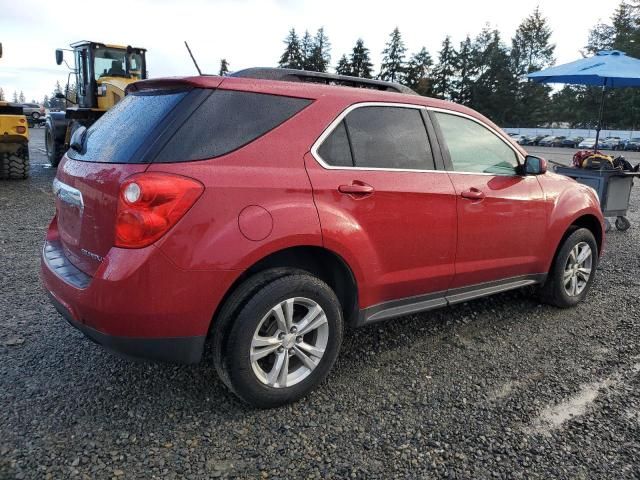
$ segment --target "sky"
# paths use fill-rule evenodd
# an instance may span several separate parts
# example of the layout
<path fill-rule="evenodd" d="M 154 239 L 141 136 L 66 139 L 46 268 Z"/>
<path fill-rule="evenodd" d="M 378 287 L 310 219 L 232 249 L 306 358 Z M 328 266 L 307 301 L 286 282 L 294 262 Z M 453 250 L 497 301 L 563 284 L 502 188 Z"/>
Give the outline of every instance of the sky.
<path fill-rule="evenodd" d="M 468 34 L 474 37 L 487 23 L 501 32 L 504 40 L 509 42 L 520 22 L 539 5 L 553 31 L 552 41 L 556 44 L 555 56 L 558 64 L 575 60 L 586 43 L 589 29 L 598 22 L 608 22 L 619 0 L 427 0 L 359 1 L 337 0 L 180 0 L 82 0 L 0 0 L 0 41 L 3 45 L 3 56 L 0 60 L 0 86 L 9 100 L 13 91 L 23 91 L 28 101 L 35 99 L 39 101 L 53 90 L 56 80 L 67 83 L 68 68 L 55 64 L 54 51 L 80 39 L 148 48 L 147 66 L 150 77 L 193 75 L 196 71 L 182 42 L 187 39 L 203 73 L 218 73 L 220 58 L 228 58 L 231 71 L 256 66 L 275 66 L 284 48 L 283 40 L 292 26 L 302 35 L 306 29 L 313 33 L 322 25 L 331 43 L 331 65 L 335 66 L 341 54 L 350 52 L 356 40 L 362 37 L 377 69 L 385 43 L 394 27 L 398 26 L 409 52 L 416 52 L 424 45 L 435 59 L 445 36 L 449 34 L 456 45 Z M 72 65 L 70 53 L 65 52 L 67 61 Z M 96 20 L 83 22 L 79 18 Z"/>

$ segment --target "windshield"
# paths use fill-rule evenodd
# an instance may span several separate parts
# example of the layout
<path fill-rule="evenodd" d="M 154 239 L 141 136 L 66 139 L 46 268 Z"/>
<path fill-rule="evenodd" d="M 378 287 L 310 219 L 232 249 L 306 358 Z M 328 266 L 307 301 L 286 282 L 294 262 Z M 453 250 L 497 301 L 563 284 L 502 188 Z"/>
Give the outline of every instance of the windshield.
<path fill-rule="evenodd" d="M 126 50 L 106 47 L 99 47 L 94 50 L 94 68 L 96 80 L 106 76 L 131 78 L 133 77 L 142 78 L 142 55 L 138 53 L 133 53 L 127 54 Z"/>

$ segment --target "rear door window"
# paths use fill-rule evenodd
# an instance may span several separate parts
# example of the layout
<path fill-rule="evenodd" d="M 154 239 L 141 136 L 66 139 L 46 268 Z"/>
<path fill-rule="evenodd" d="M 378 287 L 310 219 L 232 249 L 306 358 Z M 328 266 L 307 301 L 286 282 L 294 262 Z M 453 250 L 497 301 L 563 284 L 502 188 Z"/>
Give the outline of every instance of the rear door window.
<path fill-rule="evenodd" d="M 312 102 L 306 99 L 257 93 L 226 90 L 214 90 L 208 98 L 202 103 L 176 132 L 155 158 L 153 162 L 166 162 L 187 161 L 211 158 L 229 153 L 253 141 L 283 123 Z"/>
<path fill-rule="evenodd" d="M 387 106 L 368 106 L 358 108 L 349 113 L 345 119 L 348 132 L 351 142 L 353 158 L 356 167 L 394 169 L 435 170 L 433 156 L 424 122 L 420 110 L 416 108 L 395 107 Z"/>
<path fill-rule="evenodd" d="M 93 162 L 120 163 L 136 163 L 140 162 L 140 156 L 136 154 L 161 122 L 187 94 L 187 91 L 172 92 L 145 92 L 129 94 L 87 129 L 83 146 L 82 152 L 71 149 L 67 153 L 71 159 Z"/>

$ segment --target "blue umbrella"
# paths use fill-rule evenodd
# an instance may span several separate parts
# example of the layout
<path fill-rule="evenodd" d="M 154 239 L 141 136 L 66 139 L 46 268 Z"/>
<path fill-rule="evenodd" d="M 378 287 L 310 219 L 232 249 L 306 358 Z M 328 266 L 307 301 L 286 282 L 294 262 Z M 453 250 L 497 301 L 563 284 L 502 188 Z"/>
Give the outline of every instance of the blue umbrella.
<path fill-rule="evenodd" d="M 627 56 L 624 52 L 615 50 L 605 50 L 597 53 L 592 57 L 582 59 L 529 74 L 528 78 L 539 83 L 558 83 L 597 86 L 602 86 L 602 95 L 594 148 L 597 148 L 602 121 L 606 88 L 640 87 L 640 60 Z"/>

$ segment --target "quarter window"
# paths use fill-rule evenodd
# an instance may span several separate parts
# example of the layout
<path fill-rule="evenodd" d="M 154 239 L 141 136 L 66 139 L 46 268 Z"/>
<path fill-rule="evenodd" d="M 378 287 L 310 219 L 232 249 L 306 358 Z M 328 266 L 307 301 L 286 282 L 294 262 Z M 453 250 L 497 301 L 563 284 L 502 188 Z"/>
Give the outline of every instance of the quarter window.
<path fill-rule="evenodd" d="M 332 132 L 322 144 L 318 150 L 319 154 L 326 163 L 333 166 L 353 167 L 353 163 L 351 151 L 344 121 L 342 121 Z"/>
<path fill-rule="evenodd" d="M 477 173 L 487 173 L 499 175 L 514 175 L 518 163 L 515 151 L 495 134 L 475 121 L 456 115 L 437 112 L 435 114 L 449 152 L 454 171 Z"/>

